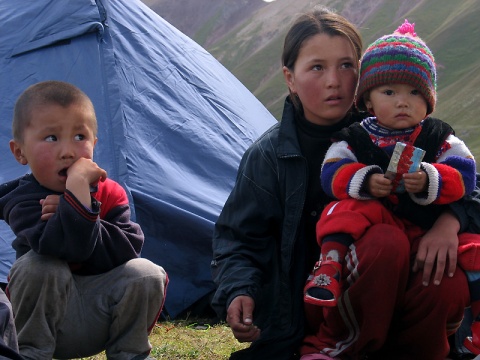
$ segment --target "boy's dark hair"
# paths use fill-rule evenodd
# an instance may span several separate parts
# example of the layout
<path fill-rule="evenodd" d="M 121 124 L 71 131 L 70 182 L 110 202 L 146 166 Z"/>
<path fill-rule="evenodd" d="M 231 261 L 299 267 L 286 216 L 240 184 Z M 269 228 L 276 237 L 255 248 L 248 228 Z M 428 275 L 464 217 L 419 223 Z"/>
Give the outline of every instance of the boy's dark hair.
<path fill-rule="evenodd" d="M 67 107 L 73 104 L 82 104 L 91 108 L 93 114 L 92 125 L 95 136 L 97 132 L 97 123 L 93 105 L 89 97 L 77 87 L 67 82 L 51 80 L 37 83 L 28 87 L 19 97 L 15 103 L 12 127 L 13 138 L 17 141 L 22 142 L 24 129 L 29 125 L 31 112 L 37 107 L 54 104 L 64 107 Z"/>

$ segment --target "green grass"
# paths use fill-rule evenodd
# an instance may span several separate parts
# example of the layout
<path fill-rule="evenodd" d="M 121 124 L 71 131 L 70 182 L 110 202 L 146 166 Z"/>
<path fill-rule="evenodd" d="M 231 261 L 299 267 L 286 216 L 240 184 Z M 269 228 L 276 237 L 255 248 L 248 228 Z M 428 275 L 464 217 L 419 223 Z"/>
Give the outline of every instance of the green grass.
<path fill-rule="evenodd" d="M 176 360 L 185 359 L 210 360 L 217 360 L 228 359 L 232 352 L 248 347 L 249 343 L 245 344 L 240 343 L 234 338 L 230 329 L 225 323 L 221 323 L 214 325 L 199 326 L 195 329 L 195 324 L 200 325 L 207 324 L 200 321 L 195 322 L 190 320 L 161 322 L 157 323 L 150 336 L 150 341 L 153 347 L 150 356 L 156 359 Z M 106 360 L 106 354 L 102 353 L 97 355 L 82 359 L 85 360 Z"/>

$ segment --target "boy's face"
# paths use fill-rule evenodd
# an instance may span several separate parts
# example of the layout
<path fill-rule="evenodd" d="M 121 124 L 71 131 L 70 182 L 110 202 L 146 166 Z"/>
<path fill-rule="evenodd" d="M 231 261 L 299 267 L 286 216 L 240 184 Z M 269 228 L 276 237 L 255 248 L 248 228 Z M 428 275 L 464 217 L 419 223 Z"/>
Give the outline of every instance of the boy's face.
<path fill-rule="evenodd" d="M 29 165 L 34 176 L 41 185 L 51 190 L 59 192 L 64 192 L 67 176 L 67 169 L 78 159 L 82 157 L 92 159 L 94 147 L 97 139 L 94 133 L 94 110 L 84 104 L 72 104 L 65 108 L 56 104 L 47 104 L 32 109 L 30 116 L 30 123 L 24 130 L 24 135 L 21 143 L 14 140 L 10 140 L 10 148 L 18 162 L 24 165 Z"/>
<path fill-rule="evenodd" d="M 370 91 L 369 98 L 365 102 L 367 109 L 376 116 L 379 124 L 386 128 L 394 130 L 403 129 L 415 126 L 425 118 L 427 113 L 427 103 L 423 96 L 415 87 L 405 84 L 388 84 L 376 87 Z"/>

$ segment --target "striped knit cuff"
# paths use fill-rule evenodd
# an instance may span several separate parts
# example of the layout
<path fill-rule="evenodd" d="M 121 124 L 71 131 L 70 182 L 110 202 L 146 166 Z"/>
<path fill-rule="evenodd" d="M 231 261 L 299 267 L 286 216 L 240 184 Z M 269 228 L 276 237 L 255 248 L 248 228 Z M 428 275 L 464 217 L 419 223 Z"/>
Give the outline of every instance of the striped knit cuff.
<path fill-rule="evenodd" d="M 365 182 L 368 176 L 368 175 L 376 173 L 383 173 L 380 167 L 376 165 L 370 165 L 372 166 L 367 166 L 360 169 L 355 174 L 352 178 L 348 187 L 348 195 L 353 198 L 361 200 L 365 200 L 374 199 L 374 197 L 369 194 L 365 191 Z"/>
<path fill-rule="evenodd" d="M 440 179 L 439 174 L 436 168 L 431 164 L 422 161 L 421 165 L 421 169 L 427 173 L 428 182 L 428 186 L 426 196 L 423 192 L 422 195 L 409 193 L 409 195 L 414 202 L 420 205 L 428 205 L 432 203 L 437 199 L 439 195 L 440 183 Z"/>

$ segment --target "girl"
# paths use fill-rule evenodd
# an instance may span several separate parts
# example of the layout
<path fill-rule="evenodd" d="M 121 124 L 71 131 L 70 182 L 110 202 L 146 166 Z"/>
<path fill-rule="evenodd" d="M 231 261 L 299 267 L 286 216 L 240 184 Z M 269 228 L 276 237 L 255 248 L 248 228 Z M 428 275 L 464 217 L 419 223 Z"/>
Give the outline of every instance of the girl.
<path fill-rule="evenodd" d="M 315 353 L 316 358 L 354 358 L 383 351 L 389 360 L 397 356 L 405 358 L 440 359 L 448 354 L 447 331 L 452 332 L 459 326 L 468 300 L 468 289 L 464 273 L 457 269 L 451 278 L 444 277 L 440 285 L 424 287 L 422 283 L 423 272 L 429 276 L 433 266 L 441 267 L 446 258 L 447 249 L 456 248 L 460 222 L 450 213 L 443 213 L 432 228 L 422 239 L 417 257 L 424 270 L 413 273 L 409 264 L 413 252 L 405 234 L 396 227 L 385 225 L 372 226 L 355 244 L 356 248 L 348 253 L 355 266 L 342 272 L 354 280 L 335 308 L 304 307 L 303 288 L 309 271 L 319 256 L 315 235 L 315 226 L 322 210 L 329 201 L 320 184 L 320 168 L 333 133 L 363 118 L 352 110 L 362 47 L 361 39 L 356 27 L 342 17 L 322 7 L 302 15 L 294 23 L 286 35 L 282 57 L 284 77 L 290 93 L 285 102 L 282 120 L 263 135 L 246 151 L 240 164 L 236 183 L 216 223 L 213 239 L 212 274 L 218 287 L 212 303 L 220 316 L 224 315 L 238 341 L 252 342 L 251 347 L 232 354 L 231 359 L 295 359 L 300 355 L 298 349 L 305 336 L 301 354 Z M 458 217 L 468 223 L 466 213 L 459 210 Z"/>

